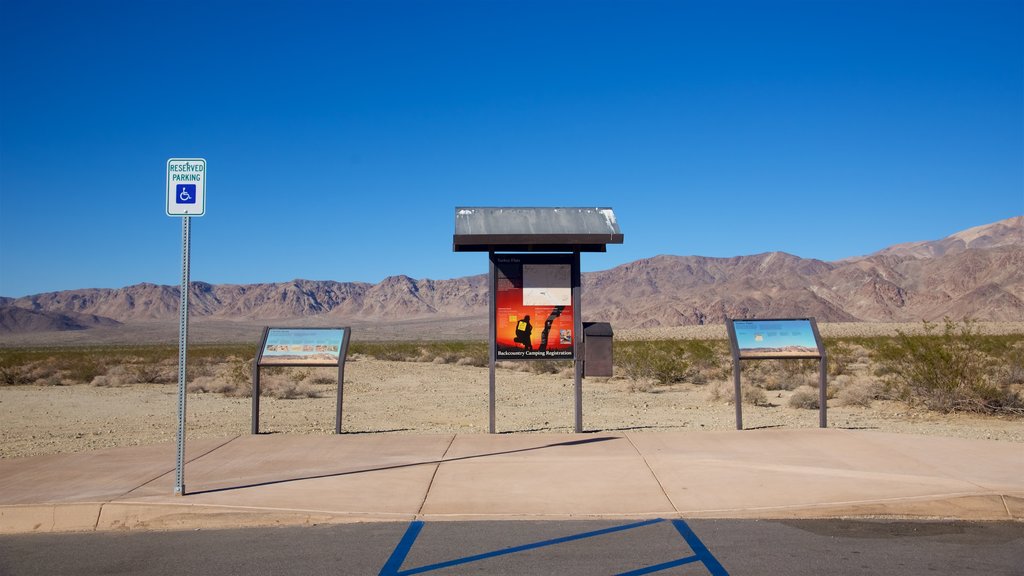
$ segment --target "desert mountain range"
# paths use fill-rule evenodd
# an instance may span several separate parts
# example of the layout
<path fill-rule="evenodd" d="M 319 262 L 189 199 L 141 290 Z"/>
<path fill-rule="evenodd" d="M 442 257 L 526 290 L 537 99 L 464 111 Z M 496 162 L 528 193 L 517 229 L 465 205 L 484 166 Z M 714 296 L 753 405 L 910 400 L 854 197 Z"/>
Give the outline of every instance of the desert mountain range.
<path fill-rule="evenodd" d="M 585 319 L 609 321 L 617 328 L 636 328 L 720 323 L 729 318 L 813 316 L 820 321 L 914 322 L 928 320 L 973 318 L 988 321 L 1024 321 L 1024 215 L 969 229 L 940 240 L 899 244 L 869 255 L 832 262 L 804 258 L 780 252 L 725 258 L 662 255 L 583 275 L 583 306 Z M 291 282 L 243 285 L 192 283 L 189 307 L 193 320 L 332 323 L 469 318 L 485 318 L 488 300 L 485 274 L 447 280 L 413 279 L 399 274 L 377 283 L 295 280 Z M 15 299 L 0 297 L 0 334 L 77 330 L 158 321 L 177 322 L 179 287 L 144 283 L 117 289 L 84 289 L 44 293 Z"/>

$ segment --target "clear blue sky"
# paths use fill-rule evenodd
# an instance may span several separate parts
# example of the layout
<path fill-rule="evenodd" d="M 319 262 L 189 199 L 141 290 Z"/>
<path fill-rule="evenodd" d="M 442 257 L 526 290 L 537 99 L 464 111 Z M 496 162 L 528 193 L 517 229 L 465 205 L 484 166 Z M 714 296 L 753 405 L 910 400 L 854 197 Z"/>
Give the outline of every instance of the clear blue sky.
<path fill-rule="evenodd" d="M 778 250 L 828 261 L 868 253 L 898 242 L 930 239 L 1024 213 L 1024 1 L 691 1 L 250 2 L 0 0 L 0 295 L 15 296 L 54 290 L 180 282 L 181 221 L 164 215 L 166 159 L 200 156 L 208 160 L 207 216 L 193 220 L 192 279 L 218 283 L 278 282 L 297 278 L 376 282 L 391 274 L 440 279 L 486 272 L 486 256 L 451 252 L 455 206 L 613 206 L 626 242 L 582 259 L 588 271 L 660 254 L 730 256 Z"/>

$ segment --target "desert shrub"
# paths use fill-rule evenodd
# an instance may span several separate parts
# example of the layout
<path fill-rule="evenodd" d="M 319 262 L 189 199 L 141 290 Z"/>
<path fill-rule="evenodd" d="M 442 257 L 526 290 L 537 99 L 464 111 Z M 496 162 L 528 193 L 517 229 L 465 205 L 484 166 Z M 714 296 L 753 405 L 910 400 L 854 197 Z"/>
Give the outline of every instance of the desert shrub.
<path fill-rule="evenodd" d="M 53 361 L 43 361 L 41 362 L 34 362 L 29 364 L 24 367 L 24 377 L 33 384 L 40 385 L 57 385 L 64 382 L 61 372 Z"/>
<path fill-rule="evenodd" d="M 307 380 L 309 384 L 322 386 L 327 385 L 336 385 L 338 381 L 337 375 L 332 376 L 328 376 L 323 374 L 311 375 Z"/>
<path fill-rule="evenodd" d="M 187 391 L 194 392 L 219 393 L 232 397 L 252 397 L 252 366 L 255 359 L 249 358 L 231 357 L 212 368 L 211 373 L 188 378 Z M 264 373 L 269 372 L 273 374 L 279 373 L 280 369 L 266 369 Z M 270 379 L 261 380 L 261 388 L 265 388 Z"/>
<path fill-rule="evenodd" d="M 251 397 L 251 386 L 248 390 L 248 393 L 244 394 L 240 393 L 239 387 L 235 384 L 216 376 L 200 376 L 189 380 L 186 387 L 188 392 L 195 393 L 219 393 L 233 397 L 243 396 L 247 397 Z"/>
<path fill-rule="evenodd" d="M 824 342 L 826 351 L 828 372 L 830 376 L 836 376 L 846 374 L 855 359 L 854 352 L 851 346 L 847 343 L 843 341 L 834 339 L 825 339 Z"/>
<path fill-rule="evenodd" d="M 734 383 L 722 380 L 717 380 L 709 383 L 706 388 L 708 400 L 714 402 L 725 402 L 730 404 L 734 402 Z"/>
<path fill-rule="evenodd" d="M 814 388 L 805 386 L 795 390 L 788 400 L 788 405 L 793 408 L 804 409 L 818 409 L 820 405 L 819 402 L 819 391 Z"/>
<path fill-rule="evenodd" d="M 481 342 L 439 341 L 441 342 L 359 342 L 350 344 L 350 356 L 367 356 L 378 360 L 416 362 L 432 362 L 442 364 L 451 363 L 476 366 L 487 366 L 489 362 L 488 343 Z"/>
<path fill-rule="evenodd" d="M 321 393 L 304 382 L 290 379 L 272 379 L 265 382 L 261 380 L 261 396 L 268 396 L 279 399 L 316 398 L 320 397 Z"/>
<path fill-rule="evenodd" d="M 715 379 L 727 378 L 731 375 L 732 367 L 728 342 L 722 341 L 716 342 L 695 340 L 687 342 L 687 357 L 694 368 L 689 376 L 692 383 L 703 384 Z"/>
<path fill-rule="evenodd" d="M 527 371 L 538 374 L 557 374 L 563 371 L 567 366 L 571 366 L 572 362 L 570 361 L 548 360 L 532 360 L 524 363 Z"/>
<path fill-rule="evenodd" d="M 118 365 L 110 368 L 103 374 L 96 375 L 91 381 L 91 385 L 99 387 L 119 387 L 133 384 L 134 380 L 132 376 L 133 372 L 130 368 L 123 365 Z"/>
<path fill-rule="evenodd" d="M 98 376 L 106 374 L 108 370 L 106 361 L 101 357 L 83 356 L 70 357 L 63 365 L 63 371 L 67 380 L 77 383 L 90 383 Z"/>
<path fill-rule="evenodd" d="M 769 405 L 766 392 L 763 388 L 752 386 L 743 386 L 741 391 L 743 400 L 744 403 L 756 406 L 765 406 Z"/>
<path fill-rule="evenodd" d="M 172 365 L 166 362 L 162 362 L 142 361 L 131 365 L 130 372 L 134 381 L 140 383 L 171 383 L 177 381 L 177 364 Z"/>
<path fill-rule="evenodd" d="M 959 324 L 947 319 L 941 334 L 933 323 L 924 322 L 923 334 L 911 335 L 899 331 L 895 339 L 879 347 L 876 357 L 888 373 L 889 383 L 898 397 L 909 402 L 922 405 L 929 409 L 945 412 L 960 411 L 993 412 L 1006 411 L 1024 413 L 1024 402 L 1019 395 L 995 381 L 995 364 L 989 353 L 1006 352 L 1008 339 L 985 338 L 978 333 L 970 320 Z"/>
<path fill-rule="evenodd" d="M 61 386 L 65 383 L 58 373 L 51 373 L 49 375 L 35 379 L 32 383 L 37 386 Z"/>
<path fill-rule="evenodd" d="M 637 341 L 621 343 L 616 349 L 614 363 L 625 377 L 632 380 L 651 380 L 661 385 L 665 385 L 684 380 L 690 371 L 690 365 L 685 359 L 685 345 L 678 341 Z"/>
<path fill-rule="evenodd" d="M 710 382 L 707 386 L 707 397 L 709 401 L 733 404 L 735 400 L 735 386 L 733 382 L 719 380 Z M 744 384 L 741 388 L 741 395 L 743 403 L 756 406 L 768 406 L 769 404 L 766 392 L 761 387 Z"/>
<path fill-rule="evenodd" d="M 634 393 L 642 393 L 651 392 L 653 389 L 653 384 L 650 380 L 643 379 L 639 380 L 629 380 L 627 387 L 627 391 Z"/>
<path fill-rule="evenodd" d="M 421 355 L 422 346 L 416 343 L 400 342 L 377 342 L 367 343 L 353 343 L 349 346 L 351 352 L 371 357 L 378 360 L 393 361 L 418 361 Z"/>
<path fill-rule="evenodd" d="M 840 406 L 847 406 L 870 407 L 877 394 L 876 386 L 872 383 L 868 381 L 852 381 L 839 387 L 836 396 L 837 401 Z"/>
<path fill-rule="evenodd" d="M 1010 350 L 1006 355 L 1005 370 L 1002 376 L 1002 380 L 1004 384 L 1009 386 L 1016 385 L 1024 385 L 1024 348 L 1018 346 Z"/>
<path fill-rule="evenodd" d="M 7 358 L 0 358 L 0 385 L 5 386 L 14 386 L 30 384 L 32 380 L 25 374 L 25 366 L 8 360 Z"/>
<path fill-rule="evenodd" d="M 805 386 L 816 386 L 818 381 L 818 377 L 807 374 L 782 374 L 773 378 L 767 378 L 762 381 L 761 386 L 767 390 L 793 390 Z"/>

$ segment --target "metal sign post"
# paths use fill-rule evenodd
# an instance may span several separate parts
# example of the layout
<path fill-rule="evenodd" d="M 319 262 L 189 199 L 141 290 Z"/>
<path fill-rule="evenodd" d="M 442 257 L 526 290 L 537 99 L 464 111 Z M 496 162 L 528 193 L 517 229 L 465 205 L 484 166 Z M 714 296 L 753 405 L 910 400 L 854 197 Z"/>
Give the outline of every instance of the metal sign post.
<path fill-rule="evenodd" d="M 185 443 L 186 401 L 186 368 L 187 346 L 188 312 L 188 291 L 190 275 L 190 217 L 186 216 L 182 218 L 182 276 L 180 292 L 179 351 L 178 384 L 178 415 L 177 448 L 176 479 L 174 491 L 176 495 L 185 495 L 184 472 Z"/>
<path fill-rule="evenodd" d="M 190 220 L 192 216 L 201 216 L 205 215 L 206 193 L 206 160 L 193 158 L 182 159 L 172 158 L 167 161 L 165 212 L 169 216 L 182 218 L 182 255 L 180 297 L 178 389 L 178 416 L 176 478 L 174 490 L 174 495 L 185 495 L 184 469 L 185 459 L 187 331 L 188 327 L 188 299 L 190 280 Z"/>

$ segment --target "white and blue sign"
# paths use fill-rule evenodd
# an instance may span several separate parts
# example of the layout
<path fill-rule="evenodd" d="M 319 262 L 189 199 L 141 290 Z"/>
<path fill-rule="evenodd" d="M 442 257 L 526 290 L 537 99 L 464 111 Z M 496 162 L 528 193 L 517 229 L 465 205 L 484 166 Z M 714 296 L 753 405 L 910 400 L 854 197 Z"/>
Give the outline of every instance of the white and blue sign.
<path fill-rule="evenodd" d="M 176 187 L 176 203 L 181 204 L 196 204 L 196 184 L 178 184 Z"/>
<path fill-rule="evenodd" d="M 167 163 L 167 187 L 166 212 L 168 216 L 202 216 L 205 212 L 206 159 L 169 159 Z"/>

